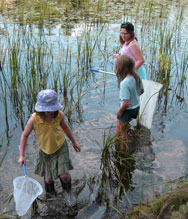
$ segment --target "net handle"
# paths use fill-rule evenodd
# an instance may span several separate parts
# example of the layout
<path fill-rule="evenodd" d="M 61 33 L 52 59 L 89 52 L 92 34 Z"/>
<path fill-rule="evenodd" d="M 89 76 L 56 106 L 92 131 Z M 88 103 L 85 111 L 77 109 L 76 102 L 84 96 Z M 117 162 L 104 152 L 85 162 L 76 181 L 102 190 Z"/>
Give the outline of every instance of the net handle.
<path fill-rule="evenodd" d="M 24 174 L 24 176 L 28 176 L 27 175 L 26 169 L 24 163 L 23 161 L 22 166 Z M 20 152 L 20 145 L 18 145 L 18 149 Z"/>

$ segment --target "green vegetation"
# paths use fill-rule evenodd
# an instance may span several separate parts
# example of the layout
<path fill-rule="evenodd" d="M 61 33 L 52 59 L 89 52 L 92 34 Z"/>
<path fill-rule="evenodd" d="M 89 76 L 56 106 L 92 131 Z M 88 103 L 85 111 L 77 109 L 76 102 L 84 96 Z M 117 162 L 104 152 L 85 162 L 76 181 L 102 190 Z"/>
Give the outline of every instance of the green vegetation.
<path fill-rule="evenodd" d="M 185 178 L 183 183 L 177 183 L 176 188 L 162 195 L 162 194 L 154 200 L 153 200 L 146 204 L 137 205 L 137 206 L 128 212 L 128 216 L 131 218 L 135 218 L 136 216 L 140 217 L 145 215 L 146 218 L 174 218 L 186 218 L 187 216 L 188 210 L 187 205 L 188 207 L 187 186 L 187 181 Z"/>

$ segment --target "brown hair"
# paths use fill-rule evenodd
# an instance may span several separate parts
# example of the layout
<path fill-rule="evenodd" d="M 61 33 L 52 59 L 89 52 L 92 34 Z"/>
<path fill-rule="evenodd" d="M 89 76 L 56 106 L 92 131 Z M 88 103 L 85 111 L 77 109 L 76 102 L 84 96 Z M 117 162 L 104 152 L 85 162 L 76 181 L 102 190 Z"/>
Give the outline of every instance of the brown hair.
<path fill-rule="evenodd" d="M 120 27 L 120 29 L 125 29 L 130 35 L 130 42 L 129 40 L 128 45 L 132 40 L 136 39 L 137 41 L 137 38 L 135 36 L 134 29 L 134 25 L 133 24 L 129 22 L 124 22 L 126 23 L 122 23 Z M 126 42 L 122 39 L 121 34 L 119 40 L 120 38 L 120 44 L 122 45 Z"/>
<path fill-rule="evenodd" d="M 137 73 L 134 66 L 135 66 L 135 62 L 134 62 L 133 58 L 128 55 L 120 55 L 117 59 L 115 65 L 115 70 L 118 82 L 118 88 L 120 88 L 120 82 L 129 74 L 133 76 L 135 78 L 136 82 L 136 86 L 140 88 L 141 82 L 140 76 Z"/>
<path fill-rule="evenodd" d="M 45 112 L 37 112 L 35 109 L 35 113 L 36 112 L 39 117 L 40 115 L 40 118 L 44 120 L 45 114 Z M 54 114 L 54 118 L 56 118 L 58 114 L 58 111 L 55 111 Z"/>

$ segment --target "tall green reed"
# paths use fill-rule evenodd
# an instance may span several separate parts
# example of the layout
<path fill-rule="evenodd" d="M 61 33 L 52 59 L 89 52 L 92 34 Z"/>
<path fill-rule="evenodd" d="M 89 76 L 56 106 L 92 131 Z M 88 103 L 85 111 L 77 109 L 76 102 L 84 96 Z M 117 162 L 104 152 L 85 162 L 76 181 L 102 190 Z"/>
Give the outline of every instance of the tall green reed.
<path fill-rule="evenodd" d="M 176 102 L 184 102 L 185 89 L 187 88 L 186 82 L 187 82 L 188 63 L 188 57 L 185 52 L 181 57 L 181 60 L 179 60 L 179 56 L 178 58 L 176 54 L 175 55 L 175 67 L 176 65 L 175 75 L 174 73 L 176 80 L 174 80 L 174 85 L 171 86 L 174 87 L 174 92 L 175 94 L 172 99 L 171 101 L 172 103 L 174 99 L 176 96 Z M 186 47 L 188 51 L 188 44 L 186 41 L 185 45 L 185 49 Z"/>
<path fill-rule="evenodd" d="M 59 48 L 62 52 L 62 56 L 60 62 L 57 58 L 57 54 L 54 53 L 53 44 L 49 44 L 42 30 L 37 38 L 29 26 L 19 27 L 15 25 L 15 30 L 13 31 L 13 35 L 9 35 L 6 40 L 8 51 L 6 53 L 3 65 L 5 73 L 6 71 L 5 77 L 10 94 L 9 98 L 15 110 L 16 117 L 20 118 L 21 126 L 24 129 L 25 117 L 33 111 L 33 107 L 36 102 L 36 95 L 41 89 L 50 88 L 54 89 L 58 92 L 63 104 L 63 109 L 70 122 L 72 114 L 75 112 L 81 113 L 81 100 L 85 93 L 84 89 L 87 76 L 88 69 L 91 63 L 93 52 L 100 37 L 92 38 L 90 31 L 84 36 L 85 41 L 80 41 L 78 46 L 81 50 L 76 52 L 71 48 L 68 42 L 65 46 L 58 42 Z"/>
<path fill-rule="evenodd" d="M 180 104 L 184 101 L 183 92 L 186 83 L 185 76 L 187 72 L 186 61 L 184 54 L 187 50 L 186 36 L 182 34 L 182 25 L 185 25 L 185 7 L 180 3 L 180 7 L 176 10 L 170 11 L 170 5 L 158 4 L 154 1 L 146 2 L 137 1 L 137 8 L 133 8 L 129 11 L 125 10 L 125 14 L 124 21 L 132 21 L 135 25 L 135 30 L 145 58 L 145 62 L 147 63 L 147 74 L 149 79 L 159 82 L 163 84 L 163 89 L 159 96 L 159 98 L 164 101 L 159 101 L 163 107 L 164 112 L 168 111 L 167 110 L 167 106 L 174 101 L 179 102 Z M 138 31 L 140 28 L 140 32 Z"/>
<path fill-rule="evenodd" d="M 144 53 L 145 59 L 148 64 L 148 71 L 151 72 L 149 76 L 151 80 L 159 82 L 163 84 L 163 89 L 159 97 L 160 98 L 164 99 L 163 106 L 164 113 L 165 111 L 166 113 L 168 104 L 171 103 L 174 98 L 174 90 L 177 98 L 182 95 L 177 93 L 177 91 L 181 92 L 179 88 L 181 83 L 181 88 L 185 82 L 185 75 L 187 71 L 185 58 L 183 53 L 180 49 L 187 48 L 187 42 L 184 40 L 179 40 L 182 38 L 180 30 L 178 27 L 182 21 L 183 17 L 183 11 L 181 8 L 176 14 L 174 19 L 175 23 L 172 24 L 168 19 L 163 20 L 160 18 L 155 20 L 151 20 L 152 25 L 148 25 L 147 13 L 144 17 L 142 25 L 141 34 L 142 32 L 141 38 L 142 42 L 141 42 Z M 167 9 L 161 6 L 161 18 L 166 11 L 167 14 Z M 147 46 L 149 40 L 149 46 Z M 176 61 L 178 56 L 178 62 Z M 177 63 L 181 63 L 181 65 Z"/>
<path fill-rule="evenodd" d="M 6 127 L 6 134 L 8 137 L 9 125 L 8 118 L 8 114 L 7 97 L 7 91 L 9 88 L 8 81 L 7 83 L 6 77 L 3 66 L 4 66 L 5 59 L 5 55 L 7 50 L 6 49 L 2 49 L 1 51 L 0 49 L 0 71 L 1 73 L 0 78 L 0 82 L 1 96 L 0 98 L 2 103 L 3 103 L 4 108 L 4 112 Z"/>

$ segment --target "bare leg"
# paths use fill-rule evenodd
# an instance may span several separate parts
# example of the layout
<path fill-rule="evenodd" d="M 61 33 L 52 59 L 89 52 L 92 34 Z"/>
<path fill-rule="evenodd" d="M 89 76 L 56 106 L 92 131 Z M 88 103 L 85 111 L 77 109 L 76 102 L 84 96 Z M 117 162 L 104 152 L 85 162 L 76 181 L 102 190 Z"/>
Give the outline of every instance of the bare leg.
<path fill-rule="evenodd" d="M 60 175 L 60 179 L 65 183 L 69 183 L 71 179 L 71 177 L 69 173 L 65 173 Z"/>
<path fill-rule="evenodd" d="M 54 183 L 54 181 L 50 179 L 44 178 L 45 183 L 50 184 Z"/>
<path fill-rule="evenodd" d="M 121 131 L 120 122 L 117 118 L 116 123 L 116 135 L 119 136 L 121 135 Z"/>
<path fill-rule="evenodd" d="M 114 141 L 115 139 L 116 150 L 117 152 L 120 151 L 120 146 L 121 142 L 120 144 L 121 140 L 120 137 L 121 139 L 121 127 L 119 122 L 120 122 L 117 118 L 116 123 L 116 135 Z"/>
<path fill-rule="evenodd" d="M 122 138 L 122 142 L 123 141 L 121 145 L 121 151 L 124 152 L 126 151 L 126 145 L 127 147 L 126 141 L 128 140 L 127 135 L 127 128 L 129 123 L 128 122 L 124 123 L 120 121 L 119 122 L 119 130 L 121 131 L 119 131 Z"/>

